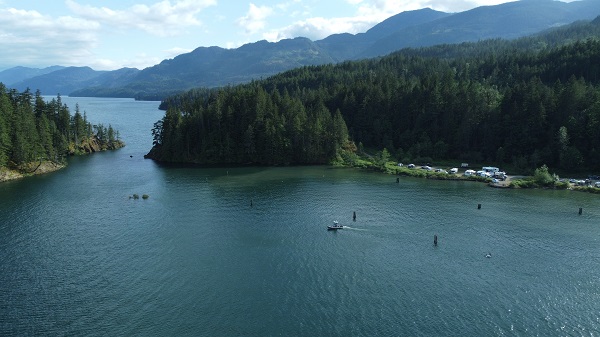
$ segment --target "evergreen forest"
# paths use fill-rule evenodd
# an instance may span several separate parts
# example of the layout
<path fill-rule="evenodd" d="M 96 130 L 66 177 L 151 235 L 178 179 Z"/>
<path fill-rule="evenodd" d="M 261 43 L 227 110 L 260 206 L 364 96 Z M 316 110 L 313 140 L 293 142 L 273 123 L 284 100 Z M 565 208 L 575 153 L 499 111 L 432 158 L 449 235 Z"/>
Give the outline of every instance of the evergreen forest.
<path fill-rule="evenodd" d="M 33 94 L 28 90 L 20 92 L 14 89 L 8 89 L 0 82 L 0 168 L 21 169 L 28 164 L 45 161 L 51 161 L 57 163 L 64 163 L 66 156 L 122 147 L 124 143 L 120 141 L 118 131 L 113 129 L 111 125 L 107 127 L 101 124 L 93 125 L 88 121 L 85 113 L 80 113 L 78 105 L 73 117 L 66 105 L 62 103 L 60 95 L 48 102 L 44 100 L 39 91 Z"/>
<path fill-rule="evenodd" d="M 384 152 L 401 161 L 418 163 L 442 160 L 455 160 L 511 166 L 529 172 L 543 165 L 570 171 L 600 170 L 600 39 L 596 37 L 577 38 L 580 32 L 599 31 L 600 19 L 590 23 L 580 23 L 567 29 L 552 31 L 544 35 L 511 41 L 497 40 L 402 50 L 386 57 L 328 65 L 303 67 L 247 84 L 216 89 L 197 89 L 169 97 L 162 105 L 167 111 L 153 129 L 154 145 L 147 157 L 162 161 L 208 164 L 249 164 L 268 165 L 340 163 L 353 166 L 362 154 L 372 151 Z"/>

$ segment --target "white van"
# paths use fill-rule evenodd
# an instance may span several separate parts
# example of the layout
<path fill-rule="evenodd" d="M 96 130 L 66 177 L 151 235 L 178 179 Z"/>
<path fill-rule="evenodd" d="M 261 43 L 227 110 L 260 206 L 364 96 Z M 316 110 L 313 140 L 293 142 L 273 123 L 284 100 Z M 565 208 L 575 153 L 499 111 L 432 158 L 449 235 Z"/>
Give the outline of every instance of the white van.
<path fill-rule="evenodd" d="M 458 168 L 451 168 L 449 172 L 452 174 L 454 174 L 458 173 Z"/>
<path fill-rule="evenodd" d="M 488 173 L 492 174 L 496 172 L 499 172 L 500 170 L 499 168 L 495 167 L 482 167 L 482 171 L 488 172 Z"/>

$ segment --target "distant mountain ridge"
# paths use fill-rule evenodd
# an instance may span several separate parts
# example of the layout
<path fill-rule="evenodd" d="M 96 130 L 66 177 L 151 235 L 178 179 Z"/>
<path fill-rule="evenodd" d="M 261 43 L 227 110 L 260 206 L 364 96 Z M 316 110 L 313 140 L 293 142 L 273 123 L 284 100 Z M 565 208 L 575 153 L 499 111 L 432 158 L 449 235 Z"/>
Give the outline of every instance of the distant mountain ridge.
<path fill-rule="evenodd" d="M 140 70 L 133 68 L 124 68 L 113 71 L 96 71 L 89 67 L 60 67 L 57 70 L 14 83 L 10 86 L 22 91 L 29 87 L 32 90 L 39 90 L 45 95 L 52 95 L 63 94 L 67 95 L 72 92 L 81 88 L 90 87 L 99 87 L 114 88 L 122 85 L 122 83 L 131 81 Z"/>
<path fill-rule="evenodd" d="M 11 84 L 20 82 L 30 78 L 50 73 L 65 68 L 64 66 L 52 66 L 41 69 L 37 68 L 32 68 L 19 66 L 8 69 L 4 71 L 0 72 L 0 82 L 7 84 Z"/>
<path fill-rule="evenodd" d="M 183 54 L 142 70 L 127 68 L 107 72 L 95 71 L 87 67 L 70 67 L 32 77 L 13 83 L 3 80 L 6 72 L 19 73 L 14 68 L 0 72 L 0 81 L 19 90 L 27 88 L 40 89 L 45 95 L 58 93 L 74 96 L 132 97 L 143 99 L 160 99 L 172 93 L 196 87 L 213 87 L 238 84 L 270 76 L 292 68 L 382 56 L 407 47 L 418 47 L 476 41 L 493 38 L 513 39 L 581 20 L 591 20 L 600 15 L 600 0 L 583 0 L 566 3 L 548 0 L 524 0 L 493 6 L 483 6 L 467 11 L 453 14 L 436 11 L 428 8 L 414 11 L 403 12 L 387 19 L 362 34 L 336 34 L 318 41 L 312 41 L 306 38 L 285 39 L 275 43 L 260 41 L 244 45 L 236 49 L 226 49 L 218 47 L 200 47 L 189 53 Z"/>

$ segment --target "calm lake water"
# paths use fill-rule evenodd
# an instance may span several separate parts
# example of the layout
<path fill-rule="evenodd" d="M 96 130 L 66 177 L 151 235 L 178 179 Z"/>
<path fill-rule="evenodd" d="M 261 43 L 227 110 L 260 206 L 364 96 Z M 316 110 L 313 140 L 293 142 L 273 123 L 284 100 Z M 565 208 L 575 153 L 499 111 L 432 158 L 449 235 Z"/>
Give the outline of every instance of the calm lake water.
<path fill-rule="evenodd" d="M 5 336 L 377 336 L 599 336 L 600 330 L 600 197 L 573 191 L 497 190 L 478 183 L 402 178 L 360 171 L 322 167 L 205 169 L 161 166 L 142 157 L 151 148 L 151 127 L 164 114 L 157 110 L 158 102 L 136 102 L 130 99 L 62 98 L 73 109 L 77 101 L 93 123 L 113 124 L 128 145 L 121 150 L 70 159 L 68 168 L 51 174 L 0 184 L 0 335 Z M 335 219 L 348 228 L 333 233 L 325 229 Z M 128 199 L 132 194 L 149 194 L 149 200 Z M 438 235 L 438 247 L 433 246 L 433 235 Z"/>

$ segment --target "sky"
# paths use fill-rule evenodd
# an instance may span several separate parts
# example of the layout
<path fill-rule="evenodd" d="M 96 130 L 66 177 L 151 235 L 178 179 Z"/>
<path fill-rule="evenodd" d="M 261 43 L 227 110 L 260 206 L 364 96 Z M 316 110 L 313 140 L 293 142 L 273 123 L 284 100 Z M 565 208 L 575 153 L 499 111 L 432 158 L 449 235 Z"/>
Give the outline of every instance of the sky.
<path fill-rule="evenodd" d="M 251 0 L 6 0 L 0 0 L 0 71 L 17 66 L 40 68 L 54 65 L 69 66 L 89 66 L 96 70 L 114 70 L 124 67 L 145 68 L 200 47 L 218 46 L 225 48 L 236 48 L 244 44 L 264 40 L 275 42 L 286 38 L 303 37 L 318 40 L 336 33 L 361 33 L 389 17 L 404 11 L 429 8 L 450 13 L 459 12 L 485 5 L 495 5 L 513 0 Z"/>

